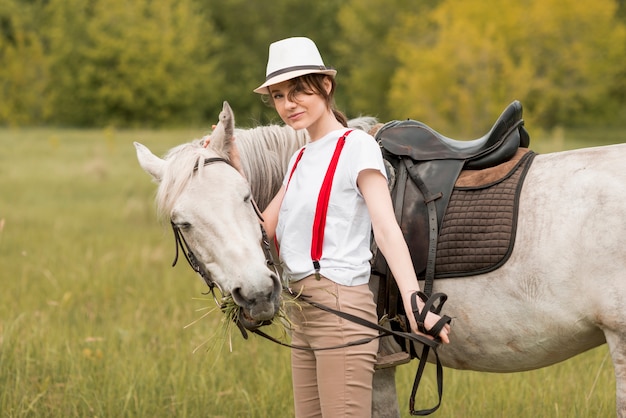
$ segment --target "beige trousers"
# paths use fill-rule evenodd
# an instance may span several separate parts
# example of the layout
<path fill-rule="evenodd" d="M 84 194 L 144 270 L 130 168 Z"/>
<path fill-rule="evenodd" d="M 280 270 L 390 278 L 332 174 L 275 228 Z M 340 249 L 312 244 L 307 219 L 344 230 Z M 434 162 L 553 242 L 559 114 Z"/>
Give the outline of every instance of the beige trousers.
<path fill-rule="evenodd" d="M 366 344 L 346 348 L 316 351 L 292 349 L 292 372 L 295 410 L 296 418 L 325 417 L 323 418 L 356 417 L 371 417 L 372 383 L 378 345 L 378 338 Z M 377 335 L 377 331 L 340 318 L 334 314 L 326 312 L 302 302 L 298 308 L 294 307 L 290 308 L 290 318 L 294 324 L 292 344 L 314 348 L 334 346 Z M 303 295 L 310 296 L 312 300 L 338 310 L 350 313 L 372 322 L 377 322 L 376 306 L 368 284 L 350 287 L 337 284 L 323 277 L 318 282 L 313 275 L 293 284 L 292 288 L 297 292 L 301 290 Z"/>

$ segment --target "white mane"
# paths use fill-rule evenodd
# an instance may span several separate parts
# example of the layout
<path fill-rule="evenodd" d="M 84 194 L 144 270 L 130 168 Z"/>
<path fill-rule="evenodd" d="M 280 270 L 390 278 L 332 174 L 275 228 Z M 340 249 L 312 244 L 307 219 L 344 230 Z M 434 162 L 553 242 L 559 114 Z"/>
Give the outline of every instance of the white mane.
<path fill-rule="evenodd" d="M 296 131 L 288 126 L 271 125 L 267 126 L 260 126 L 249 129 L 235 129 L 234 135 L 238 149 L 240 153 L 242 167 L 250 183 L 253 195 L 258 206 L 262 211 L 267 206 L 280 187 L 287 168 L 290 157 L 309 140 L 307 131 Z"/>

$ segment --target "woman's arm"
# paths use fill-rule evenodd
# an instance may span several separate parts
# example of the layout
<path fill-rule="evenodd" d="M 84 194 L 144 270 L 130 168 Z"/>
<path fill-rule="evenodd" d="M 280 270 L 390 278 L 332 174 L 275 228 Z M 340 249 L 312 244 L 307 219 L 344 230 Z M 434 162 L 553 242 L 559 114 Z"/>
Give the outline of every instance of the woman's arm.
<path fill-rule="evenodd" d="M 419 285 L 407 245 L 401 230 L 396 220 L 392 203 L 386 179 L 379 171 L 372 169 L 367 169 L 360 172 L 357 181 L 358 186 L 366 202 L 371 219 L 374 237 L 378 248 L 384 256 L 398 285 L 406 312 L 412 312 L 410 298 L 413 293 L 420 290 Z M 429 329 L 441 318 L 432 312 L 427 314 L 424 328 Z M 439 334 L 442 342 L 448 343 L 450 326 L 446 325 Z M 412 315 L 407 315 L 413 331 L 417 333 L 417 325 Z M 423 309 L 424 303 L 418 298 L 418 309 Z"/>

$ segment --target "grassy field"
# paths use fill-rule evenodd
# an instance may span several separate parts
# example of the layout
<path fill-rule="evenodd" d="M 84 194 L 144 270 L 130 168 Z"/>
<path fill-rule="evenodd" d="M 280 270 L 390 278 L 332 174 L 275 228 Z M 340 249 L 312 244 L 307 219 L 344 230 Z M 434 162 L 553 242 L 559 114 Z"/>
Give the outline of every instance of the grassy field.
<path fill-rule="evenodd" d="M 2 129 L 0 135 L 0 417 L 288 417 L 293 415 L 289 365 L 289 350 L 253 337 L 246 342 L 234 332 L 231 338 L 223 334 L 218 311 L 192 324 L 214 305 L 204 286 L 184 262 L 173 268 L 174 242 L 170 231 L 157 223 L 153 202 L 155 186 L 137 164 L 132 141 L 139 140 L 160 155 L 175 145 L 203 135 L 201 130 L 153 131 Z M 497 375 L 445 369 L 444 403 L 436 417 L 614 417 L 614 378 L 606 347 L 600 347 L 556 366 L 525 373 Z M 533 148 L 540 152 L 626 141 L 626 132 L 558 131 L 533 134 Z M 398 368 L 399 400 L 405 414 L 416 363 Z M 435 399 L 435 381 L 430 375 L 423 381 L 418 406 L 431 406 Z"/>

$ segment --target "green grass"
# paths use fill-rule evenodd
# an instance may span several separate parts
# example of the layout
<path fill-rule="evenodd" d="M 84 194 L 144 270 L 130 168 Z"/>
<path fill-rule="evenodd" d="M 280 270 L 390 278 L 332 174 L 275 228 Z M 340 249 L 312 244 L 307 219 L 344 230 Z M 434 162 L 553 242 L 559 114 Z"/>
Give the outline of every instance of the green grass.
<path fill-rule="evenodd" d="M 203 130 L 147 131 L 32 129 L 17 130 L 1 129 L 0 134 L 0 279 L 0 417 L 284 417 L 293 415 L 288 349 L 253 337 L 246 341 L 234 329 L 232 337 L 223 335 L 222 316 L 217 310 L 187 327 L 214 305 L 211 297 L 201 295 L 207 289 L 184 262 L 173 268 L 174 242 L 171 231 L 157 223 L 153 202 L 155 186 L 137 164 L 132 141 L 139 140 L 159 154 L 176 145 L 204 134 Z M 581 417 L 614 415 L 614 377 L 605 346 L 558 365 L 533 372 L 499 375 L 445 369 L 444 405 L 436 416 L 473 417 Z M 536 134 L 532 146 L 540 152 L 597 144 L 588 139 L 605 137 L 604 143 L 624 142 L 624 132 L 582 132 L 563 134 L 556 132 Z M 398 368 L 399 400 L 405 416 L 416 364 Z M 430 406 L 435 398 L 434 380 L 429 376 L 424 380 L 417 406 Z"/>

